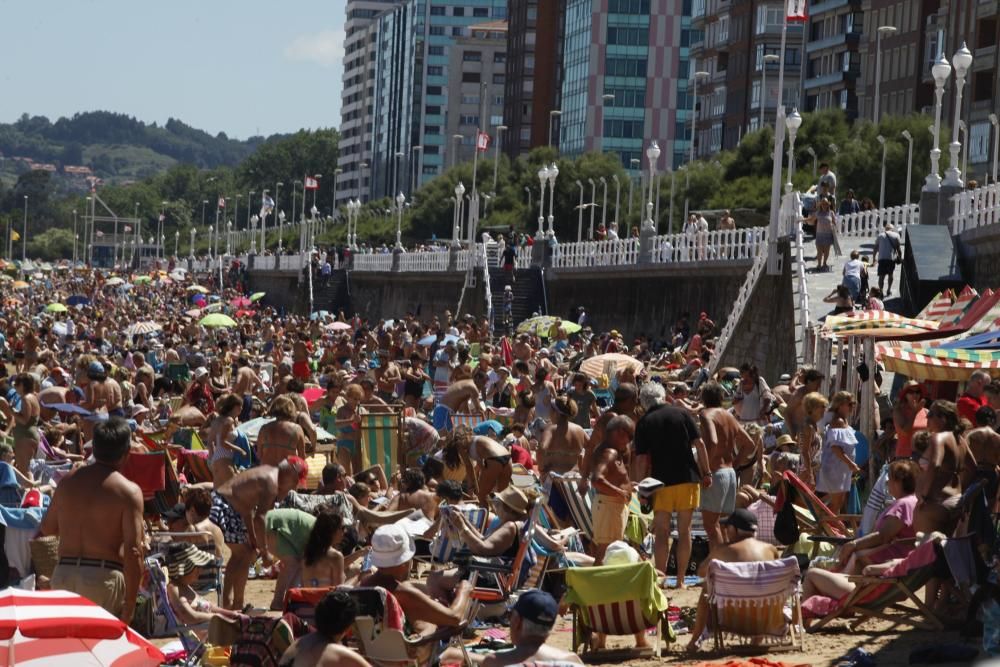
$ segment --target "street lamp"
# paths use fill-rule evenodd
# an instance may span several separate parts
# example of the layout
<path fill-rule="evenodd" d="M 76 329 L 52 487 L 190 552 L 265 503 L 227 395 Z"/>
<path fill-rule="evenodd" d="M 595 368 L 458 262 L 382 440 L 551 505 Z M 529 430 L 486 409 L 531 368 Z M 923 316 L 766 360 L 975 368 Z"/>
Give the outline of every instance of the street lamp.
<path fill-rule="evenodd" d="M 562 110 L 551 110 L 549 113 L 549 123 L 548 146 L 552 148 L 553 136 L 553 128 L 556 118 L 562 115 Z"/>
<path fill-rule="evenodd" d="M 992 182 L 997 183 L 998 167 L 998 147 L 1000 147 L 1000 129 L 998 121 L 998 117 L 996 113 L 989 113 L 989 120 L 993 129 L 993 149 L 992 172 Z"/>
<path fill-rule="evenodd" d="M 876 50 L 875 89 L 874 94 L 873 111 L 873 122 L 877 126 L 879 122 L 880 91 L 881 75 L 881 63 L 882 55 L 881 44 L 883 37 L 887 37 L 896 33 L 898 29 L 894 26 L 886 25 L 877 27 Z"/>
<path fill-rule="evenodd" d="M 393 186 L 390 192 L 395 191 L 400 191 L 399 182 L 399 164 L 401 159 L 407 155 L 401 151 L 397 151 L 394 155 L 395 159 L 395 163 L 393 171 Z"/>
<path fill-rule="evenodd" d="M 508 126 L 502 124 L 496 126 L 496 137 L 495 150 L 494 165 L 493 184 L 492 191 L 496 193 L 498 174 L 499 156 L 502 138 L 502 133 L 508 129 Z"/>
<path fill-rule="evenodd" d="M 194 253 L 195 245 L 196 228 L 192 226 L 190 233 L 190 242 L 189 251 L 190 259 L 193 261 L 195 257 Z"/>
<path fill-rule="evenodd" d="M 456 198 L 456 212 L 453 230 L 453 245 L 459 245 L 459 230 L 461 219 L 461 210 L 463 198 L 465 191 L 464 184 L 460 181 L 456 186 L 454 191 Z M 541 215 L 539 219 L 541 222 Z"/>
<path fill-rule="evenodd" d="M 762 57 L 763 62 L 762 67 L 762 81 L 760 102 L 759 125 L 761 129 L 764 127 L 765 112 L 767 93 L 767 87 L 766 83 L 767 77 L 767 65 L 771 63 L 776 63 L 780 61 L 780 56 L 776 54 L 767 54 Z"/>
<path fill-rule="evenodd" d="M 812 157 L 813 161 L 813 166 L 812 175 L 814 181 L 817 174 L 817 167 L 818 157 L 815 151 L 812 146 L 807 146 L 805 149 L 806 153 Z"/>
<path fill-rule="evenodd" d="M 607 208 L 607 183 L 606 178 L 602 176 L 598 179 L 601 184 L 603 188 L 602 201 L 602 216 L 601 223 L 607 231 L 607 222 L 606 218 Z"/>
<path fill-rule="evenodd" d="M 911 134 L 908 130 L 902 130 L 901 135 L 908 141 L 907 164 L 907 170 L 905 196 L 905 204 L 908 205 L 911 203 L 912 161 L 913 157 L 913 138 Z"/>
<path fill-rule="evenodd" d="M 588 181 L 591 187 L 590 221 L 589 230 L 589 239 L 594 240 L 594 223 L 596 204 L 596 184 L 593 178 L 587 178 Z"/>
<path fill-rule="evenodd" d="M 886 158 L 887 146 L 885 138 L 879 134 L 876 138 L 882 147 L 881 175 L 880 190 L 879 208 L 884 209 L 885 186 L 886 170 Z"/>
<path fill-rule="evenodd" d="M 689 164 L 694 162 L 695 155 L 695 141 L 697 126 L 697 84 L 699 80 L 710 76 L 708 72 L 702 71 L 696 71 L 693 75 L 692 104 L 691 113 L 692 125 L 689 150 Z M 690 175 L 690 168 L 686 172 L 685 199 L 685 209 L 684 218 L 686 221 L 689 211 L 689 197 Z M 652 181 L 650 186 L 652 189 Z"/>
<path fill-rule="evenodd" d="M 180 234 L 179 230 L 175 232 L 175 247 L 174 258 L 178 257 L 179 249 L 179 240 Z"/>
<path fill-rule="evenodd" d="M 23 196 L 24 204 L 24 214 L 22 236 L 22 264 L 26 259 L 26 249 L 27 227 L 28 194 Z M 22 266 L 22 273 L 24 270 Z"/>
<path fill-rule="evenodd" d="M 554 238 L 554 195 L 556 178 L 560 172 L 556 163 L 552 163 L 548 170 L 548 178 L 550 190 L 549 212 L 548 219 L 548 235 Z"/>
<path fill-rule="evenodd" d="M 397 250 L 402 250 L 401 237 L 401 222 L 404 205 L 406 201 L 405 197 L 401 191 L 397 195 L 395 200 L 397 207 L 397 219 L 396 242 L 395 246 Z"/>
<path fill-rule="evenodd" d="M 599 137 L 600 139 L 599 150 L 600 154 L 604 152 L 604 146 L 605 132 L 604 128 L 605 116 L 605 109 L 610 103 L 614 101 L 615 97 L 613 94 L 606 94 L 602 95 L 601 120 L 601 128 Z"/>
<path fill-rule="evenodd" d="M 464 136 L 460 134 L 453 134 L 452 137 L 453 148 L 452 163 L 452 167 L 456 167 L 458 159 L 458 154 L 460 143 Z"/>
<path fill-rule="evenodd" d="M 952 130 L 952 141 L 949 146 L 950 160 L 950 165 L 945 175 L 943 185 L 961 190 L 964 186 L 962 181 L 963 173 L 958 169 L 961 145 L 958 140 L 959 122 L 961 115 L 961 101 L 967 73 L 972 63 L 973 58 L 964 41 L 962 46 L 953 56 L 952 62 L 954 66 L 956 81 L 955 103 Z"/>
<path fill-rule="evenodd" d="M 630 174 L 629 177 L 629 191 L 628 214 L 631 217 L 633 198 L 633 192 L 635 177 Z M 630 170 L 639 172 L 638 171 L 641 167 L 641 160 L 638 158 L 630 158 Z M 638 177 L 641 178 L 641 172 Z"/>
<path fill-rule="evenodd" d="M 578 234 L 577 241 L 578 243 L 582 241 L 582 226 L 583 220 L 584 198 L 584 188 L 583 183 L 579 180 L 574 181 L 580 190 L 580 196 L 578 208 Z"/>
<path fill-rule="evenodd" d="M 546 187 L 548 180 L 548 167 L 544 163 L 537 173 L 540 185 L 538 228 L 536 234 L 536 238 L 541 238 L 544 233 L 544 203 Z"/>
<path fill-rule="evenodd" d="M 962 165 L 962 172 L 967 178 L 968 174 L 967 164 L 968 162 L 968 149 L 969 145 L 968 136 L 968 128 L 964 120 L 958 120 L 961 139 L 963 156 Z"/>
<path fill-rule="evenodd" d="M 647 216 L 643 223 L 643 227 L 648 231 L 655 231 L 656 225 L 652 218 L 655 176 L 658 159 L 661 154 L 661 150 L 655 138 L 650 143 L 646 151 L 646 155 L 649 168 L 649 196 L 646 207 L 647 211 Z M 694 76 L 697 82 L 698 73 Z M 693 158 L 693 147 L 692 149 L 692 160 Z"/>
<path fill-rule="evenodd" d="M 789 137 L 788 166 L 788 190 L 790 193 L 793 188 L 793 179 L 795 167 L 794 146 L 797 133 L 802 123 L 802 117 L 794 106 L 792 112 L 786 117 L 785 122 Z"/>
<path fill-rule="evenodd" d="M 934 125 L 931 129 L 933 136 L 933 144 L 930 153 L 930 173 L 926 176 L 924 185 L 922 189 L 923 192 L 939 192 L 942 181 L 939 171 L 939 164 L 941 153 L 940 146 L 940 131 L 944 86 L 951 73 L 951 66 L 941 51 L 932 68 L 932 74 L 935 84 L 935 116 Z"/>
<path fill-rule="evenodd" d="M 614 181 L 616 190 L 615 199 L 615 211 L 614 218 L 613 222 L 620 224 L 619 217 L 620 191 L 620 181 L 617 174 L 612 174 L 612 180 Z"/>

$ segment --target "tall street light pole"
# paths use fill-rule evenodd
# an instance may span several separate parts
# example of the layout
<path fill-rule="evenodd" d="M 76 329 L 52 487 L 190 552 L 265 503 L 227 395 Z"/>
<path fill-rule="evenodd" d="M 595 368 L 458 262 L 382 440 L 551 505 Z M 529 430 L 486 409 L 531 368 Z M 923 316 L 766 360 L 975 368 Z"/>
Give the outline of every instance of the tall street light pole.
<path fill-rule="evenodd" d="M 578 212 L 578 232 L 577 241 L 578 243 L 582 241 L 582 227 L 583 221 L 584 199 L 584 184 L 579 180 L 574 181 L 580 190 L 579 204 L 577 208 Z"/>
<path fill-rule="evenodd" d="M 613 174 L 612 178 L 615 184 L 615 209 L 614 218 L 613 222 L 618 223 L 620 227 L 619 216 L 620 192 L 620 181 L 617 174 Z"/>
<path fill-rule="evenodd" d="M 657 163 L 661 153 L 661 149 L 655 139 L 650 142 L 646 152 L 649 169 L 649 174 L 650 187 L 649 198 L 646 205 L 647 216 L 642 225 L 646 230 L 655 232 L 656 228 L 656 221 L 653 220 L 653 212 L 654 206 L 653 202 Z"/>
<path fill-rule="evenodd" d="M 28 195 L 23 195 L 24 205 L 24 212 L 22 236 L 22 264 L 26 259 L 26 249 L 27 225 Z M 22 266 L 22 273 L 24 270 Z"/>
<path fill-rule="evenodd" d="M 594 227 L 596 203 L 596 184 L 593 178 L 588 178 L 587 180 L 591 187 L 590 221 L 589 228 L 589 239 L 594 241 Z"/>
<path fill-rule="evenodd" d="M 1000 155 L 997 150 L 1000 149 L 1000 122 L 996 113 L 989 113 L 989 120 L 992 126 L 993 134 L 993 152 L 991 176 L 991 182 L 996 183 L 998 175 L 998 158 Z"/>
<path fill-rule="evenodd" d="M 552 163 L 549 168 L 548 175 L 550 190 L 550 195 L 548 221 L 548 234 L 550 238 L 555 238 L 554 225 L 554 196 L 556 180 L 559 173 L 558 167 L 556 163 Z"/>
<path fill-rule="evenodd" d="M 494 168 L 492 191 L 495 195 L 497 186 L 498 174 L 499 156 L 502 138 L 502 133 L 509 128 L 502 124 L 496 126 L 496 140 L 495 145 Z"/>
<path fill-rule="evenodd" d="M 554 124 L 556 118 L 562 115 L 562 110 L 551 110 L 549 113 L 549 122 L 548 145 L 551 148 L 553 144 Z"/>
<path fill-rule="evenodd" d="M 545 223 L 544 214 L 544 207 L 546 186 L 548 181 L 548 167 L 544 163 L 537 173 L 540 185 L 539 207 L 538 226 L 536 233 L 536 239 L 542 239 L 544 235 L 544 227 Z"/>
<path fill-rule="evenodd" d="M 886 162 L 887 144 L 884 136 L 878 135 L 876 138 L 882 148 L 881 173 L 880 189 L 879 208 L 883 209 L 885 205 L 885 190 L 886 168 Z"/>
<path fill-rule="evenodd" d="M 631 216 L 632 211 L 634 182 L 637 177 L 630 174 L 629 179 L 629 190 L 628 215 Z M 641 162 L 640 158 L 630 158 L 630 167 L 632 171 L 636 171 L 640 168 Z"/>
<path fill-rule="evenodd" d="M 604 176 L 602 176 L 598 179 L 602 186 L 603 191 L 602 198 L 602 214 L 601 223 L 605 230 L 608 230 L 606 216 L 607 218 L 607 182 Z"/>
<path fill-rule="evenodd" d="M 902 130 L 901 135 L 908 141 L 907 162 L 907 170 L 905 194 L 905 205 L 911 205 L 912 168 L 913 152 L 913 138 L 911 134 L 908 130 Z"/>
<path fill-rule="evenodd" d="M 892 35 L 897 32 L 897 27 L 889 25 L 885 25 L 877 27 L 876 49 L 875 87 L 873 105 L 873 121 L 876 127 L 879 123 L 880 91 L 882 50 L 881 45 L 882 39 Z"/>
<path fill-rule="evenodd" d="M 762 59 L 762 81 L 760 103 L 759 126 L 762 130 L 765 124 L 765 114 L 767 95 L 767 74 L 768 64 L 775 63 L 780 61 L 780 57 L 775 54 L 765 54 Z"/>
<path fill-rule="evenodd" d="M 959 190 L 964 189 L 963 174 L 959 169 L 959 155 L 961 147 L 958 136 L 959 130 L 959 121 L 961 117 L 961 103 L 966 74 L 971 66 L 973 58 L 964 41 L 962 46 L 953 56 L 952 62 L 954 66 L 956 81 L 955 106 L 952 127 L 952 141 L 949 146 L 950 160 L 950 165 L 945 175 L 943 185 Z"/>
<path fill-rule="evenodd" d="M 689 165 L 695 160 L 695 139 L 697 132 L 697 84 L 699 80 L 710 76 L 708 72 L 702 71 L 697 71 L 693 73 L 692 100 L 692 107 L 691 111 L 692 123 L 689 151 Z M 689 213 L 689 196 L 690 176 L 691 170 L 689 167 L 686 171 L 685 200 L 685 206 L 684 219 L 686 220 Z"/>

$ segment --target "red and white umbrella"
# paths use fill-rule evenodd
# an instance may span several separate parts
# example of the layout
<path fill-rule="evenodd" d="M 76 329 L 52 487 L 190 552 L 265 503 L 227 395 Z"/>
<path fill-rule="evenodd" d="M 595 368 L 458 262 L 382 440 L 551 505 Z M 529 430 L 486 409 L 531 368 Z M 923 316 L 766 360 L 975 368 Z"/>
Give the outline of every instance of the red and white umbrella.
<path fill-rule="evenodd" d="M 85 667 L 153 667 L 164 662 L 165 658 L 161 651 L 105 610 L 87 599 L 69 591 L 26 591 L 10 588 L 0 591 L 0 667 L 17 666 L 34 667 L 71 665 Z"/>
<path fill-rule="evenodd" d="M 338 321 L 333 322 L 333 323 L 326 325 L 325 329 L 326 328 L 332 331 L 347 331 L 352 329 L 351 325 Z"/>

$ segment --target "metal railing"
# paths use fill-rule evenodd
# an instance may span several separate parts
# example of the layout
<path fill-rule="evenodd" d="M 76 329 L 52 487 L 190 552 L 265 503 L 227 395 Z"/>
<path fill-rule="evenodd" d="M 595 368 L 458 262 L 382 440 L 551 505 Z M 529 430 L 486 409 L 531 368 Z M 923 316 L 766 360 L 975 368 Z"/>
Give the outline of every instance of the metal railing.
<path fill-rule="evenodd" d="M 482 277 L 485 294 L 485 308 L 490 329 L 491 337 L 494 329 L 494 313 L 492 299 L 492 289 L 489 268 L 488 246 L 479 245 L 482 273 Z"/>
<path fill-rule="evenodd" d="M 954 211 L 950 221 L 951 235 L 957 235 L 969 229 L 1000 223 L 1000 182 L 989 185 L 958 193 L 953 197 Z"/>
<path fill-rule="evenodd" d="M 353 271 L 369 271 L 388 272 L 392 270 L 392 253 L 378 253 L 376 254 L 358 254 L 353 256 Z"/>
<path fill-rule="evenodd" d="M 810 312 L 808 290 L 808 282 L 805 270 L 804 237 L 801 227 L 796 231 L 795 265 L 794 270 L 798 294 L 794 306 L 797 324 L 796 351 L 797 362 L 800 366 L 806 362 L 806 358 L 812 356 L 806 351 L 810 342 L 809 333 L 811 329 Z"/>
<path fill-rule="evenodd" d="M 449 251 L 435 251 L 433 252 L 425 252 L 403 253 L 399 255 L 399 271 L 404 272 L 436 272 L 447 271 L 449 262 Z"/>
<path fill-rule="evenodd" d="M 728 343 L 741 319 L 767 263 L 768 250 L 765 243 L 757 255 L 741 287 L 728 319 L 720 334 L 713 354 L 709 363 L 709 374 L 713 376 L 724 355 Z"/>
<path fill-rule="evenodd" d="M 639 253 L 639 238 L 594 241 L 560 244 L 555 247 L 552 259 L 552 267 L 556 269 L 563 268 L 573 268 L 632 265 L 637 264 Z"/>
<path fill-rule="evenodd" d="M 703 262 L 752 260 L 759 254 L 766 243 L 766 227 L 754 227 L 742 229 L 660 235 L 652 238 L 651 261 L 658 263 L 683 262 Z"/>
<path fill-rule="evenodd" d="M 906 226 L 919 223 L 919 205 L 915 204 L 905 205 L 836 216 L 838 234 L 842 236 L 858 236 L 871 237 L 876 236 L 882 231 L 884 223 L 891 223 L 899 232 Z"/>

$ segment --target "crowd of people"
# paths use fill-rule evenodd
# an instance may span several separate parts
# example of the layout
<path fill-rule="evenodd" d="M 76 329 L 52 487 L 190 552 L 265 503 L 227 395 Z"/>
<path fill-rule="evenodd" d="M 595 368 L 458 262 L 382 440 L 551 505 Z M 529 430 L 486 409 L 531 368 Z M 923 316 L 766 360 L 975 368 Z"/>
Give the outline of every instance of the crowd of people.
<path fill-rule="evenodd" d="M 854 584 L 846 576 L 897 561 L 913 549 L 918 535 L 952 534 L 959 517 L 957 499 L 978 472 L 1000 464 L 994 411 L 1000 408 L 1000 386 L 984 372 L 973 374 L 959 401 L 928 400 L 926 388 L 912 381 L 901 389 L 875 443 L 865 442 L 858 429 L 857 396 L 836 386 L 823 393 L 826 369 L 801 368 L 770 385 L 751 364 L 707 372 L 718 328 L 705 312 L 693 323 L 680 317 L 666 341 L 593 331 L 582 308 L 573 334 L 557 318 L 549 328 L 494 340 L 487 321 L 448 313 L 422 320 L 408 312 L 390 322 L 343 315 L 306 318 L 248 300 L 234 289 L 207 296 L 183 270 L 121 277 L 67 267 L 22 283 L 1 282 L 6 314 L 0 322 L 0 412 L 11 447 L 1 448 L 0 481 L 47 509 L 39 535 L 58 538 L 58 563 L 50 576 L 37 575 L 35 585 L 75 591 L 127 622 L 133 622 L 156 533 L 170 532 L 162 556 L 168 578 L 167 601 L 180 622 L 193 625 L 259 613 L 246 598 L 247 579 L 265 572 L 275 577 L 270 610 L 282 610 L 287 591 L 300 586 L 332 589 L 316 608 L 316 629 L 289 648 L 286 664 L 359 664 L 364 660 L 338 643 L 357 612 L 344 587 L 379 587 L 394 594 L 412 632 L 425 636 L 461 624 L 473 586 L 459 561 L 416 577 L 417 543 L 447 534 L 474 557 L 512 560 L 523 544 L 551 475 L 566 476 L 593 501 L 593 535 L 566 532 L 571 516 L 553 505 L 552 526 L 535 527 L 530 551 L 554 553 L 577 567 L 603 565 L 622 553 L 650 559 L 666 586 L 668 561 L 680 589 L 689 570 L 704 576 L 708 561 L 770 560 L 794 547 L 763 527 L 772 514 L 784 471 L 796 473 L 836 514 L 869 468 L 882 474 L 862 482 L 871 490 L 863 528 L 834 555 L 835 567 L 804 567 L 806 594 L 837 596 Z M 559 603 L 548 593 L 533 591 L 518 598 L 509 619 L 513 649 L 474 657 L 491 665 L 579 658 L 544 643 L 559 615 Z M 162 443 L 173 453 L 195 451 L 203 443 L 211 479 L 182 478 L 178 506 L 155 511 L 128 461 Z M 381 413 L 400 414 L 403 435 L 397 470 L 371 464 L 363 450 L 363 417 Z M 197 593 L 193 583 L 219 555 L 227 558 L 219 604 Z M 650 506 L 638 538 L 626 536 L 635 494 Z M 707 599 L 701 596 L 689 646 L 696 649 L 708 622 Z M 485 530 L 454 509 L 468 505 L 490 511 Z M 205 326 L 201 318 L 220 309 L 234 315 L 232 326 Z M 708 538 L 709 554 L 692 554 L 695 518 Z M 581 370 L 585 361 L 612 352 L 621 354 L 597 372 Z M 4 567 L 9 584 L 26 579 L 30 572 Z M 305 490 L 312 471 L 318 488 Z"/>

